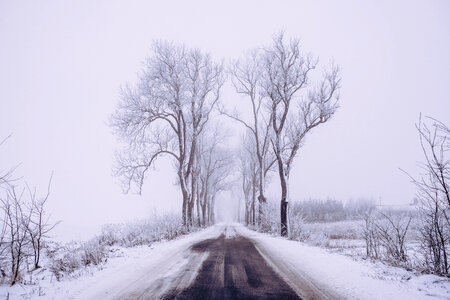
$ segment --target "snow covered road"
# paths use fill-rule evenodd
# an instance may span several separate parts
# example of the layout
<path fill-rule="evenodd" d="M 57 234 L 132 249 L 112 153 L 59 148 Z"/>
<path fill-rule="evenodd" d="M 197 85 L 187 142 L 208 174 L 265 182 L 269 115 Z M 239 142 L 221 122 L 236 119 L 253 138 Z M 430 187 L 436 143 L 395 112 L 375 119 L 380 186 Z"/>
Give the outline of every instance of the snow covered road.
<path fill-rule="evenodd" d="M 273 237 L 250 230 L 240 224 L 219 224 L 172 241 L 156 243 L 149 247 L 122 248 L 120 256 L 113 257 L 104 265 L 103 269 L 74 279 L 67 278 L 59 282 L 52 280 L 42 281 L 39 286 L 30 288 L 38 290 L 40 297 L 23 287 L 15 286 L 2 292 L 11 294 L 13 299 L 186 299 L 450 299 L 450 280 L 432 275 L 416 275 L 403 269 L 391 267 L 378 263 L 355 259 L 319 248 L 277 237 Z"/>
<path fill-rule="evenodd" d="M 260 245 L 256 249 L 255 242 L 248 236 L 251 231 L 247 231 L 238 224 L 220 224 L 213 227 L 177 240 L 156 245 L 149 256 L 139 261 L 119 269 L 109 270 L 108 274 L 94 280 L 91 285 L 82 292 L 74 296 L 75 299 L 302 299 L 334 299 L 332 293 L 312 282 L 311 278 L 301 277 L 296 278 L 294 284 L 291 277 L 288 284 L 282 278 L 285 270 L 274 265 L 267 250 Z"/>

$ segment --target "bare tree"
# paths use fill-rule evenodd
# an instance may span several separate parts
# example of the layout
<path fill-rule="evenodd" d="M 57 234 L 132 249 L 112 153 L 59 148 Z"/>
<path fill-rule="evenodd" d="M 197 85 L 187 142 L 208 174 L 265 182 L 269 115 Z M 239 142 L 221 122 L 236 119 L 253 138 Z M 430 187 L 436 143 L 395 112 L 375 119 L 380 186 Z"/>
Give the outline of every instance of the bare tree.
<path fill-rule="evenodd" d="M 363 221 L 364 219 L 362 234 L 364 240 L 366 245 L 366 256 L 372 258 L 379 258 L 379 239 L 376 226 L 375 225 L 374 208 L 369 208 L 367 211 L 362 213 Z"/>
<path fill-rule="evenodd" d="M 299 149 L 303 145 L 305 137 L 315 127 L 328 121 L 334 114 L 338 107 L 340 83 L 340 74 L 337 67 L 332 66 L 330 71 L 324 71 L 323 77 L 316 86 L 310 85 L 311 73 L 316 67 L 317 61 L 301 52 L 299 41 L 295 39 L 285 42 L 283 32 L 275 36 L 271 46 L 264 49 L 261 85 L 265 95 L 269 100 L 272 130 L 271 143 L 278 167 L 281 187 L 281 235 L 285 237 L 288 233 L 287 212 L 288 208 L 289 176 L 294 159 Z"/>
<path fill-rule="evenodd" d="M 6 171 L 0 170 L 0 191 L 5 192 L 0 195 L 0 203 L 2 211 L 0 238 L 0 253 L 1 265 L 0 269 L 2 277 L 6 277 L 6 271 L 3 266 L 8 264 L 11 268 L 11 285 L 15 284 L 18 277 L 20 268 L 24 255 L 24 251 L 23 250 L 26 243 L 26 234 L 24 230 L 28 220 L 26 214 L 22 208 L 22 194 L 18 195 L 16 193 L 16 189 L 12 182 L 19 180 L 17 178 L 13 178 L 13 173 L 16 168 L 12 168 Z M 11 136 L 11 134 L 4 139 L 0 141 L 0 146 L 4 144 Z M 4 254 L 9 251 L 9 260 L 5 261 Z"/>
<path fill-rule="evenodd" d="M 0 199 L 6 218 L 6 224 L 8 232 L 7 240 L 8 248 L 10 255 L 11 277 L 11 285 L 15 284 L 19 278 L 21 265 L 25 256 L 25 248 L 29 241 L 28 240 L 27 229 L 30 223 L 32 211 L 31 210 L 27 211 L 23 199 L 23 191 L 19 194 L 17 194 L 15 186 L 9 185 L 5 198 Z"/>
<path fill-rule="evenodd" d="M 33 253 L 33 265 L 35 269 L 41 268 L 39 264 L 44 241 L 48 236 L 49 232 L 55 228 L 59 222 L 53 223 L 50 222 L 50 216 L 45 209 L 46 203 L 50 195 L 50 191 L 52 175 L 47 186 L 47 192 L 43 198 L 38 199 L 36 195 L 36 189 L 32 190 L 27 186 L 29 193 L 30 200 L 28 204 L 29 208 L 28 209 L 31 213 L 27 228 L 26 228 Z"/>
<path fill-rule="evenodd" d="M 260 174 L 259 169 L 258 161 L 254 153 L 256 148 L 254 147 L 255 141 L 251 134 L 247 134 L 243 137 L 242 142 L 243 146 L 238 153 L 240 164 L 241 187 L 244 195 L 245 203 L 245 219 L 246 225 L 256 225 L 256 215 L 255 211 L 256 207 L 256 193 L 260 187 L 258 179 Z M 261 202 L 258 204 L 261 205 Z"/>
<path fill-rule="evenodd" d="M 407 254 L 406 241 L 407 235 L 412 219 L 412 215 L 409 213 L 394 211 L 380 211 L 372 207 L 362 214 L 363 220 L 364 220 L 362 233 L 366 246 L 366 256 L 368 257 L 377 259 L 382 258 L 391 263 L 396 265 L 407 262 L 408 258 Z"/>
<path fill-rule="evenodd" d="M 182 209 L 183 224 L 189 226 L 192 222 L 192 212 L 195 194 L 195 176 L 193 176 L 197 138 L 207 123 L 211 113 L 219 98 L 221 87 L 223 83 L 222 66 L 212 61 L 210 56 L 197 50 L 187 49 L 183 46 L 173 44 L 165 42 L 156 42 L 153 46 L 153 55 L 148 58 L 139 79 L 139 83 L 134 87 L 126 86 L 122 89 L 121 100 L 117 109 L 111 120 L 114 131 L 125 144 L 124 151 L 118 156 L 115 174 L 122 179 L 126 193 L 134 184 L 141 193 L 146 174 L 150 168 L 161 155 L 168 155 L 174 159 L 183 200 Z"/>
<path fill-rule="evenodd" d="M 416 126 L 419 136 L 421 147 L 424 155 L 425 161 L 418 164 L 421 170 L 421 174 L 419 178 L 415 178 L 407 174 L 415 185 L 417 190 L 416 195 L 420 202 L 421 208 L 422 223 L 421 230 L 421 238 L 422 248 L 425 258 L 425 265 L 430 266 L 431 271 L 438 274 L 448 274 L 449 270 L 449 256 L 450 226 L 449 218 L 450 204 L 450 159 L 448 156 L 450 149 L 450 130 L 445 124 L 433 118 L 427 117 L 425 123 L 420 116 L 419 122 Z"/>
<path fill-rule="evenodd" d="M 412 219 L 411 215 L 395 213 L 395 212 L 388 213 L 378 212 L 382 216 L 378 221 L 374 223 L 381 246 L 384 248 L 386 257 L 389 260 L 397 264 L 400 262 L 407 262 L 406 236 Z"/>
<path fill-rule="evenodd" d="M 214 207 L 215 197 L 218 192 L 228 190 L 229 188 L 229 183 L 227 179 L 233 169 L 232 167 L 233 163 L 230 152 L 224 149 L 222 145 L 227 136 L 222 133 L 217 125 L 213 130 L 206 131 L 201 134 L 199 138 L 198 148 L 197 152 L 198 156 L 198 162 L 200 166 L 199 171 L 199 189 L 198 187 L 199 194 L 198 198 L 199 208 L 201 208 L 201 222 L 202 226 L 214 224 Z M 198 209 L 198 213 L 200 214 L 200 209 Z"/>
<path fill-rule="evenodd" d="M 241 174 L 242 186 L 241 186 L 244 197 L 245 219 L 245 224 L 248 226 L 251 222 L 254 205 L 254 202 L 252 198 L 251 192 L 253 185 L 251 174 L 248 177 L 248 171 L 251 167 L 249 169 L 249 165 L 241 156 L 240 160 L 241 164 Z M 252 206 L 253 203 L 253 208 Z"/>
<path fill-rule="evenodd" d="M 235 61 L 229 69 L 232 83 L 237 93 L 243 95 L 249 102 L 251 109 L 250 117 L 246 118 L 236 111 L 229 113 L 222 108 L 221 113 L 242 124 L 251 134 L 254 140 L 254 155 L 256 156 L 258 165 L 258 185 L 257 189 L 259 193 L 258 198 L 260 210 L 259 211 L 259 220 L 263 212 L 262 208 L 266 201 L 264 194 L 266 181 L 266 175 L 268 171 L 273 165 L 275 161 L 270 152 L 270 140 L 269 138 L 272 115 L 264 103 L 265 99 L 261 89 L 262 57 L 260 51 L 255 50 L 248 55 L 245 59 Z"/>
<path fill-rule="evenodd" d="M 20 185 L 19 178 L 13 177 L 14 168 L 6 172 L 0 172 L 0 212 L 1 216 L 0 239 L 0 271 L 2 278 L 7 276 L 7 268 L 11 268 L 9 272 L 11 285 L 17 283 L 21 276 L 21 270 L 23 265 L 24 259 L 30 256 L 34 256 L 34 266 L 38 269 L 43 242 L 49 232 L 53 229 L 56 224 L 51 225 L 45 208 L 45 204 L 49 196 L 50 188 L 50 180 L 46 196 L 42 199 L 36 198 L 36 192 L 31 190 L 27 185 L 29 193 L 29 198 L 26 197 L 25 188 L 19 188 Z M 6 139 L 0 143 L 1 146 Z M 20 193 L 16 192 L 20 189 Z M 33 253 L 30 253 L 30 248 Z"/>
<path fill-rule="evenodd" d="M 190 174 L 191 188 L 191 194 L 188 211 L 188 220 L 192 226 L 192 213 L 194 204 L 196 201 L 198 176 L 200 171 L 198 167 L 196 171 L 190 172 L 190 168 L 201 165 L 195 163 L 197 142 L 198 136 L 201 134 L 209 120 L 212 111 L 219 99 L 220 89 L 224 81 L 222 74 L 222 66 L 212 63 L 209 55 L 205 55 L 197 50 L 193 50 L 187 58 L 186 64 L 188 88 L 188 96 L 190 100 L 191 130 L 191 141 L 189 161 L 186 174 Z"/>

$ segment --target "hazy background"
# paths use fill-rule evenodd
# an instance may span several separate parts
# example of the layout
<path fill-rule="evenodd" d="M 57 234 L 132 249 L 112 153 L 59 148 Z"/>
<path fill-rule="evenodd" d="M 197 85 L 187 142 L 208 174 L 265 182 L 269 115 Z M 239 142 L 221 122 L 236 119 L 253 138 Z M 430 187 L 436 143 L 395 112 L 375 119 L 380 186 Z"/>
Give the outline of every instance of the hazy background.
<path fill-rule="evenodd" d="M 415 163 L 422 158 L 415 126 L 420 112 L 450 123 L 450 1 L 173 1 L 0 1 L 0 140 L 13 132 L 11 139 L 0 148 L 0 170 L 22 163 L 15 172 L 44 193 L 50 174 L 54 171 L 52 195 L 48 205 L 54 219 L 63 220 L 54 233 L 58 239 L 84 238 L 96 232 L 101 224 L 142 218 L 154 209 L 161 212 L 173 209 L 180 210 L 181 201 L 172 168 L 165 160 L 158 164 L 158 171 L 149 175 L 143 196 L 122 194 L 116 179 L 110 176 L 116 142 L 106 123 L 118 100 L 118 91 L 121 84 L 134 81 L 153 39 L 173 40 L 211 52 L 215 58 L 228 60 L 240 56 L 243 51 L 269 43 L 273 34 L 282 29 L 290 36 L 301 38 L 304 49 L 319 57 L 324 64 L 333 60 L 342 67 L 343 82 L 341 107 L 333 120 L 314 131 L 299 154 L 291 176 L 291 200 L 299 200 L 311 197 L 342 199 L 372 197 L 385 204 L 410 203 L 415 189 L 398 167 L 416 173 Z M 222 102 L 235 103 L 236 97 L 231 90 L 225 90 Z M 268 193 L 271 198 L 279 198 L 275 179 Z M 219 207 L 223 207 L 228 198 L 225 194 Z"/>

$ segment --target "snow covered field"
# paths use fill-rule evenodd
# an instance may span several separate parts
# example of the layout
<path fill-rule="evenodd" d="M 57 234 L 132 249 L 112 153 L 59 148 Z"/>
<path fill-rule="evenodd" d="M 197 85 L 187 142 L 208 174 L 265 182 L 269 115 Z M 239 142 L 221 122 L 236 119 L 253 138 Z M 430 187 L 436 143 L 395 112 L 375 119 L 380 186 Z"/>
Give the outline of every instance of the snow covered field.
<path fill-rule="evenodd" d="M 181 288 L 186 287 L 192 282 L 208 253 L 200 253 L 189 250 L 191 246 L 200 241 L 219 237 L 223 232 L 227 238 L 234 238 L 236 234 L 244 236 L 252 240 L 258 250 L 268 262 L 294 290 L 302 294 L 299 278 L 309 281 L 315 289 L 329 293 L 339 299 L 450 299 L 450 280 L 432 275 L 416 275 L 406 270 L 368 261 L 356 260 L 347 256 L 297 242 L 270 236 L 252 231 L 239 224 L 219 224 L 212 227 L 184 236 L 172 241 L 156 243 L 150 247 L 142 246 L 131 248 L 116 248 L 113 256 L 99 269 L 93 267 L 82 271 L 77 278 L 64 278 L 58 282 L 48 270 L 41 270 L 32 276 L 40 278 L 35 285 L 0 286 L 0 299 L 18 299 L 124 299 L 124 295 L 130 299 L 137 299 L 144 291 L 158 298 L 173 287 Z"/>
<path fill-rule="evenodd" d="M 390 267 L 378 262 L 357 260 L 337 253 L 331 253 L 327 250 L 297 242 L 270 236 L 252 231 L 242 226 L 237 226 L 238 232 L 250 238 L 255 242 L 258 249 L 263 252 L 273 267 L 283 274 L 290 284 L 295 286 L 297 277 L 305 277 L 313 281 L 320 287 L 326 288 L 335 294 L 337 298 L 348 299 L 450 299 L 450 280 L 433 275 L 416 275 L 401 268 Z"/>

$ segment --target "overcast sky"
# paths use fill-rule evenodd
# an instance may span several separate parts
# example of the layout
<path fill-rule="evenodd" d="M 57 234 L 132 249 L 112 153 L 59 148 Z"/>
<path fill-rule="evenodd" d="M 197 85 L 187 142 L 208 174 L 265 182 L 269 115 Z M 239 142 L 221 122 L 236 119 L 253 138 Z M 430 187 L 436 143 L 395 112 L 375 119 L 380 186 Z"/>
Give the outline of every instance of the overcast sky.
<path fill-rule="evenodd" d="M 163 163 L 148 178 L 143 196 L 123 195 L 116 179 L 110 176 L 116 143 L 106 123 L 118 100 L 118 91 L 121 84 L 134 81 L 154 39 L 172 40 L 210 52 L 214 58 L 227 60 L 240 56 L 243 51 L 269 43 L 274 33 L 283 29 L 287 36 L 301 38 L 303 49 L 319 57 L 323 65 L 333 60 L 342 67 L 341 107 L 333 120 L 314 131 L 300 152 L 291 175 L 291 200 L 332 197 L 343 200 L 361 197 L 372 197 L 386 204 L 410 203 L 414 195 L 414 188 L 398 167 L 416 173 L 416 163 L 421 157 L 417 134 L 414 127 L 420 113 L 432 116 L 450 125 L 450 1 L 158 1 L 0 1 L 0 139 L 12 133 L 12 137 L 0 149 L 0 170 L 22 163 L 15 172 L 43 192 L 52 171 L 54 176 L 49 209 L 55 219 L 64 220 L 55 233 L 59 239 L 83 238 L 95 232 L 102 223 L 142 218 L 155 207 L 160 211 L 173 209 L 180 210 L 181 202 L 173 171 Z M 232 104 L 236 97 L 231 91 L 225 91 L 223 101 Z M 279 199 L 275 179 L 268 196 Z"/>

